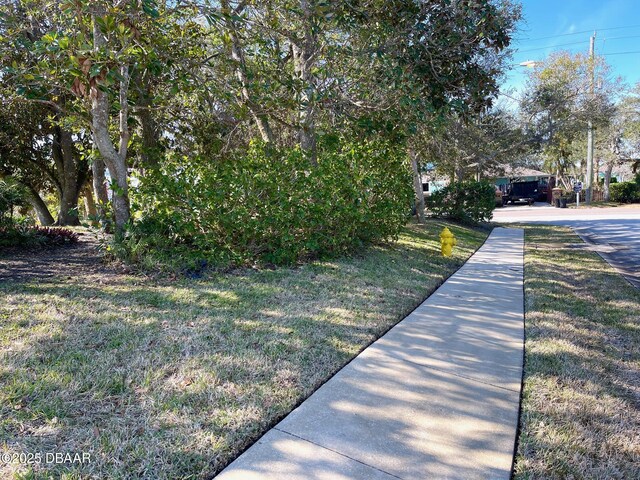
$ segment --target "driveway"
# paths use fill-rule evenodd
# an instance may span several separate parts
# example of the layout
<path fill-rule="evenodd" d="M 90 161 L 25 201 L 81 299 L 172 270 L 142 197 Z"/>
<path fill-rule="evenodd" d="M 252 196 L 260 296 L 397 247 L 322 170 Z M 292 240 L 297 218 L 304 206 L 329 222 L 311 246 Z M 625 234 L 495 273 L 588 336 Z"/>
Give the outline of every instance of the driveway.
<path fill-rule="evenodd" d="M 552 224 L 570 227 L 609 263 L 621 273 L 631 284 L 640 289 L 640 205 L 605 208 L 558 209 L 544 203 L 537 203 L 531 207 L 524 205 L 511 205 L 494 211 L 494 221 L 498 223 L 527 223 Z"/>

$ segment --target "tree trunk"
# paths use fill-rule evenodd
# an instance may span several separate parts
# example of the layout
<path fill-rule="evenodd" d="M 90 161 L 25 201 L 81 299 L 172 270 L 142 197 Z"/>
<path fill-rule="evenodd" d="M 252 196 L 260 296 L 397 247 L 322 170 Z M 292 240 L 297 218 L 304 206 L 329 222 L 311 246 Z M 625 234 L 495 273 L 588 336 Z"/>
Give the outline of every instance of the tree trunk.
<path fill-rule="evenodd" d="M 83 186 L 80 181 L 77 161 L 73 146 L 73 141 L 70 133 L 60 129 L 60 144 L 62 152 L 64 167 L 62 187 L 62 193 L 60 201 L 60 208 L 57 221 L 57 225 L 80 225 L 78 213 L 78 200 L 80 191 Z"/>
<path fill-rule="evenodd" d="M 140 123 L 141 129 L 142 150 L 140 154 L 140 165 L 143 169 L 157 167 L 159 158 L 162 153 L 162 149 L 160 145 L 159 134 L 157 125 L 149 109 L 151 105 L 151 101 L 145 97 L 140 102 L 140 109 L 135 113 Z"/>
<path fill-rule="evenodd" d="M 116 231 L 121 233 L 130 219 L 130 207 L 128 191 L 128 169 L 126 161 L 129 136 L 129 130 L 127 125 L 128 111 L 129 70 L 127 65 L 120 65 L 119 114 L 119 147 L 117 151 L 111 139 L 109 129 L 109 107 L 108 97 L 96 85 L 92 85 L 90 93 L 92 101 L 91 111 L 92 117 L 92 129 L 94 142 L 103 159 L 112 179 L 113 199 L 112 200 Z M 94 50 L 99 50 L 106 45 L 106 39 L 100 30 L 94 16 L 93 23 Z"/>
<path fill-rule="evenodd" d="M 614 166 L 613 162 L 608 162 L 605 169 L 604 176 L 604 186 L 603 199 L 606 203 L 610 201 L 610 183 L 613 167 Z"/>
<path fill-rule="evenodd" d="M 618 161 L 621 156 L 621 150 L 623 143 L 623 130 L 616 130 L 614 135 L 610 140 L 609 148 L 614 157 L 608 161 L 605 165 L 603 192 L 603 200 L 606 202 L 610 201 L 610 184 L 613 168 L 617 158 Z"/>
<path fill-rule="evenodd" d="M 78 213 L 78 208 L 79 192 L 72 188 L 64 188 L 60 201 L 60 206 L 56 223 L 56 225 L 63 226 L 76 226 L 80 224 Z"/>
<path fill-rule="evenodd" d="M 86 217 L 91 224 L 91 225 L 95 227 L 99 226 L 97 210 L 92 191 L 92 189 L 87 183 L 83 191 L 83 196 L 85 208 Z"/>
<path fill-rule="evenodd" d="M 409 153 L 413 174 L 413 180 L 415 197 L 416 211 L 416 215 L 418 223 L 425 223 L 425 205 L 424 194 L 422 186 L 422 180 L 419 167 L 417 155 L 413 149 L 409 149 Z"/>
<path fill-rule="evenodd" d="M 48 208 L 46 204 L 42 199 L 39 193 L 30 185 L 26 185 L 27 189 L 28 189 L 30 194 L 28 199 L 35 211 L 39 221 L 41 225 L 46 226 L 53 225 L 55 221 Z"/>
<path fill-rule="evenodd" d="M 246 62 L 244 54 L 237 31 L 237 24 L 232 17 L 238 13 L 232 11 L 228 0 L 221 0 L 222 11 L 227 19 L 228 30 L 231 49 L 230 54 L 232 60 L 235 64 L 236 77 L 240 83 L 242 100 L 248 109 L 257 126 L 262 139 L 265 143 L 269 143 L 273 141 L 273 134 L 267 117 L 263 113 L 259 113 L 258 109 L 253 101 L 250 93 Z"/>
<path fill-rule="evenodd" d="M 301 82 L 301 89 L 298 99 L 299 142 L 302 149 L 307 155 L 313 165 L 317 164 L 317 146 L 315 126 L 315 86 L 312 71 L 316 61 L 318 45 L 318 40 L 312 25 L 313 13 L 309 0 L 301 0 L 300 7 L 303 17 L 304 27 L 304 34 L 301 40 L 293 43 L 292 48 L 295 75 Z"/>
<path fill-rule="evenodd" d="M 97 201 L 97 212 L 99 221 L 103 228 L 108 228 L 108 223 L 107 212 L 109 201 L 108 193 L 106 184 L 105 169 L 105 165 L 102 159 L 94 157 L 92 165 L 92 177 L 94 194 Z"/>
<path fill-rule="evenodd" d="M 70 225 L 75 226 L 80 224 L 78 213 L 78 201 L 80 192 L 84 186 L 88 173 L 87 165 L 80 159 L 73 140 L 71 133 L 59 126 L 55 126 L 53 132 L 53 139 L 52 151 L 59 179 L 58 185 L 59 191 L 59 209 L 56 224 L 62 226 Z"/>

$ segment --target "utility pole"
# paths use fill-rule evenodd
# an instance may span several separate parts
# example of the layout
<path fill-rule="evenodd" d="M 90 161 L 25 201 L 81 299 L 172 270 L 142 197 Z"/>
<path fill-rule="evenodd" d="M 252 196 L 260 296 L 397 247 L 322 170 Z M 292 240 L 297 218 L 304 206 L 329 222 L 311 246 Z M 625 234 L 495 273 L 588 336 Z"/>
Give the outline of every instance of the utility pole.
<path fill-rule="evenodd" d="M 588 120 L 587 141 L 587 168 L 585 186 L 585 204 L 590 206 L 592 198 L 593 185 L 593 124 L 590 116 Z M 595 71 L 595 62 L 594 55 L 596 31 L 590 38 L 590 48 L 589 52 L 590 70 L 590 97 L 593 98 L 594 91 Z"/>

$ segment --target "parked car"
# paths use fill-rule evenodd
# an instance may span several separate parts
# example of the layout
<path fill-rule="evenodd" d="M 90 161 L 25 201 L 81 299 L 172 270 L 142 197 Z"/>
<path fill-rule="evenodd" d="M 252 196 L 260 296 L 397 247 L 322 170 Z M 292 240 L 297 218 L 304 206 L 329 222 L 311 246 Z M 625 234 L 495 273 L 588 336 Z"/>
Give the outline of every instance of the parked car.
<path fill-rule="evenodd" d="M 503 204 L 511 203 L 514 204 L 518 202 L 525 202 L 531 206 L 540 197 L 541 193 L 538 181 L 528 181 L 526 182 L 516 182 L 509 184 L 507 192 L 503 197 Z"/>

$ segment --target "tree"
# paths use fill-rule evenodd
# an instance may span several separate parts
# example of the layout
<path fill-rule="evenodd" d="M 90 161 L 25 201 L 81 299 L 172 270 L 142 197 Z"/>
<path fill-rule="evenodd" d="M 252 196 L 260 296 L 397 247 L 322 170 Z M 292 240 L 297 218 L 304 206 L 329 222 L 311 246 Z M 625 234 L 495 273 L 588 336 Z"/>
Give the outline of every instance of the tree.
<path fill-rule="evenodd" d="M 474 176 L 478 181 L 480 176 L 486 172 L 494 172 L 500 170 L 505 165 L 513 163 L 515 159 L 529 151 L 531 141 L 512 114 L 505 110 L 495 108 L 487 111 L 464 117 L 454 114 L 443 118 L 439 128 L 426 137 L 425 148 L 431 151 L 432 163 L 437 164 L 439 171 L 448 174 L 452 181 L 462 181 L 465 177 Z"/>
<path fill-rule="evenodd" d="M 562 176 L 577 162 L 584 166 L 584 153 L 587 149 L 575 150 L 584 137 L 590 119 L 596 130 L 606 128 L 613 114 L 614 104 L 613 100 L 619 89 L 620 82 L 611 78 L 610 69 L 602 57 L 590 58 L 583 54 L 571 54 L 567 52 L 557 52 L 530 73 L 526 92 L 521 104 L 524 120 L 537 139 L 546 161 L 546 167 Z M 592 85 L 592 74 L 596 81 L 597 85 Z"/>
<path fill-rule="evenodd" d="M 274 140 L 273 134 L 269 120 L 264 112 L 260 111 L 260 106 L 254 101 L 252 89 L 253 91 L 251 78 L 255 75 L 249 70 L 244 49 L 240 36 L 240 31 L 244 26 L 240 23 L 244 20 L 240 16 L 247 3 L 240 2 L 232 8 L 231 3 L 227 0 L 221 0 L 221 17 L 223 20 L 222 24 L 228 34 L 227 46 L 229 58 L 233 63 L 236 76 L 240 86 L 240 95 L 241 101 L 249 111 L 259 130 L 261 137 L 264 142 L 269 143 Z"/>
<path fill-rule="evenodd" d="M 4 136 L 4 173 L 17 176 L 29 190 L 32 204 L 43 224 L 52 224 L 52 217 L 39 194 L 46 190 L 54 190 L 59 198 L 56 224 L 62 225 L 75 225 L 79 223 L 77 209 L 78 197 L 88 177 L 88 164 L 82 153 L 86 146 L 86 133 L 74 131 L 69 117 L 64 113 L 65 107 L 73 99 L 71 94 L 54 88 L 47 92 L 43 75 L 50 75 L 52 71 L 38 72 L 44 69 L 44 65 L 34 65 L 38 58 L 37 49 L 42 47 L 43 32 L 48 28 L 48 18 L 32 16 L 33 5 L 29 2 L 13 2 L 2 7 L 3 14 L 0 18 L 0 36 L 3 40 L 0 52 L 3 68 L 1 74 L 4 80 L 0 92 L 5 133 L 13 132 Z M 12 151 L 16 154 L 8 155 Z"/>
<path fill-rule="evenodd" d="M 489 107 L 498 90 L 497 83 L 508 56 L 508 46 L 520 14 L 518 6 L 509 1 L 392 0 L 334 1 L 302 0 L 199 0 L 67 1 L 56 4 L 42 0 L 21 0 L 2 7 L 3 58 L 15 58 L 15 62 L 3 61 L 3 74 L 14 97 L 50 108 L 53 126 L 69 132 L 83 158 L 91 158 L 92 175 L 98 206 L 106 205 L 104 177 L 109 176 L 116 230 L 126 228 L 131 216 L 129 175 L 133 170 L 141 185 L 156 185 L 163 192 L 172 175 L 193 174 L 191 188 L 200 189 L 200 177 L 190 168 L 252 158 L 257 143 L 267 143 L 278 155 L 305 158 L 290 174 L 294 180 L 308 177 L 313 172 L 331 173 L 321 168 L 323 162 L 355 162 L 343 152 L 367 150 L 363 146 L 382 141 L 395 158 L 399 148 L 408 154 L 417 180 L 422 159 L 429 150 L 423 136 L 449 122 L 473 138 L 482 132 L 472 133 L 480 113 Z M 275 171 L 272 154 L 264 154 L 252 166 L 254 175 Z M 371 195 L 367 183 L 361 183 L 357 202 Z M 498 154 L 487 151 L 475 159 L 487 162 Z M 86 149 L 81 139 L 90 139 L 91 147 Z M 461 165 L 468 160 L 459 155 Z"/>
<path fill-rule="evenodd" d="M 46 105 L 32 104 L 25 102 L 6 103 L 0 115 L 0 169 L 5 176 L 11 176 L 25 186 L 29 193 L 30 202 L 43 226 L 55 223 L 46 205 L 40 196 L 41 192 L 56 192 L 58 199 L 57 225 L 79 225 L 77 208 L 79 196 L 87 181 L 89 172 L 88 164 L 81 151 L 88 142 L 79 135 L 74 139 L 72 135 L 61 123 L 54 112 Z"/>
<path fill-rule="evenodd" d="M 499 76 L 504 69 L 512 34 L 520 17 L 519 7 L 509 2 L 448 2 L 444 1 L 410 2 L 384 2 L 370 1 L 368 7 L 366 21 L 351 37 L 350 51 L 359 52 L 356 62 L 346 61 L 347 67 L 356 73 L 356 81 L 345 82 L 344 97 L 359 109 L 360 122 L 378 134 L 393 137 L 406 144 L 413 172 L 418 218 L 422 217 L 422 191 L 419 160 L 421 145 L 433 143 L 432 139 L 420 138 L 432 131 L 443 131 L 438 127 L 449 118 L 457 116 L 462 120 L 489 107 L 497 93 Z M 351 73 L 346 78 L 354 78 Z"/>
<path fill-rule="evenodd" d="M 601 133 L 601 141 L 596 144 L 599 157 L 603 159 L 605 168 L 603 181 L 604 201 L 610 201 L 610 184 L 613 167 L 627 163 L 637 163 L 640 158 L 640 84 L 633 89 L 625 93 L 616 104 L 611 119 Z"/>
<path fill-rule="evenodd" d="M 86 0 L 54 4 L 40 0 L 24 0 L 2 8 L 8 10 L 3 17 L 2 29 L 8 37 L 7 47 L 19 53 L 22 58 L 6 71 L 18 95 L 29 101 L 45 104 L 55 111 L 59 122 L 70 123 L 80 134 L 84 129 L 91 131 L 93 141 L 110 174 L 114 216 L 117 229 L 121 230 L 128 223 L 130 215 L 127 156 L 131 138 L 130 119 L 130 105 L 134 96 L 130 88 L 131 81 L 144 74 L 156 56 L 152 33 L 161 14 L 154 0 L 144 0 L 129 2 L 91 1 Z"/>

